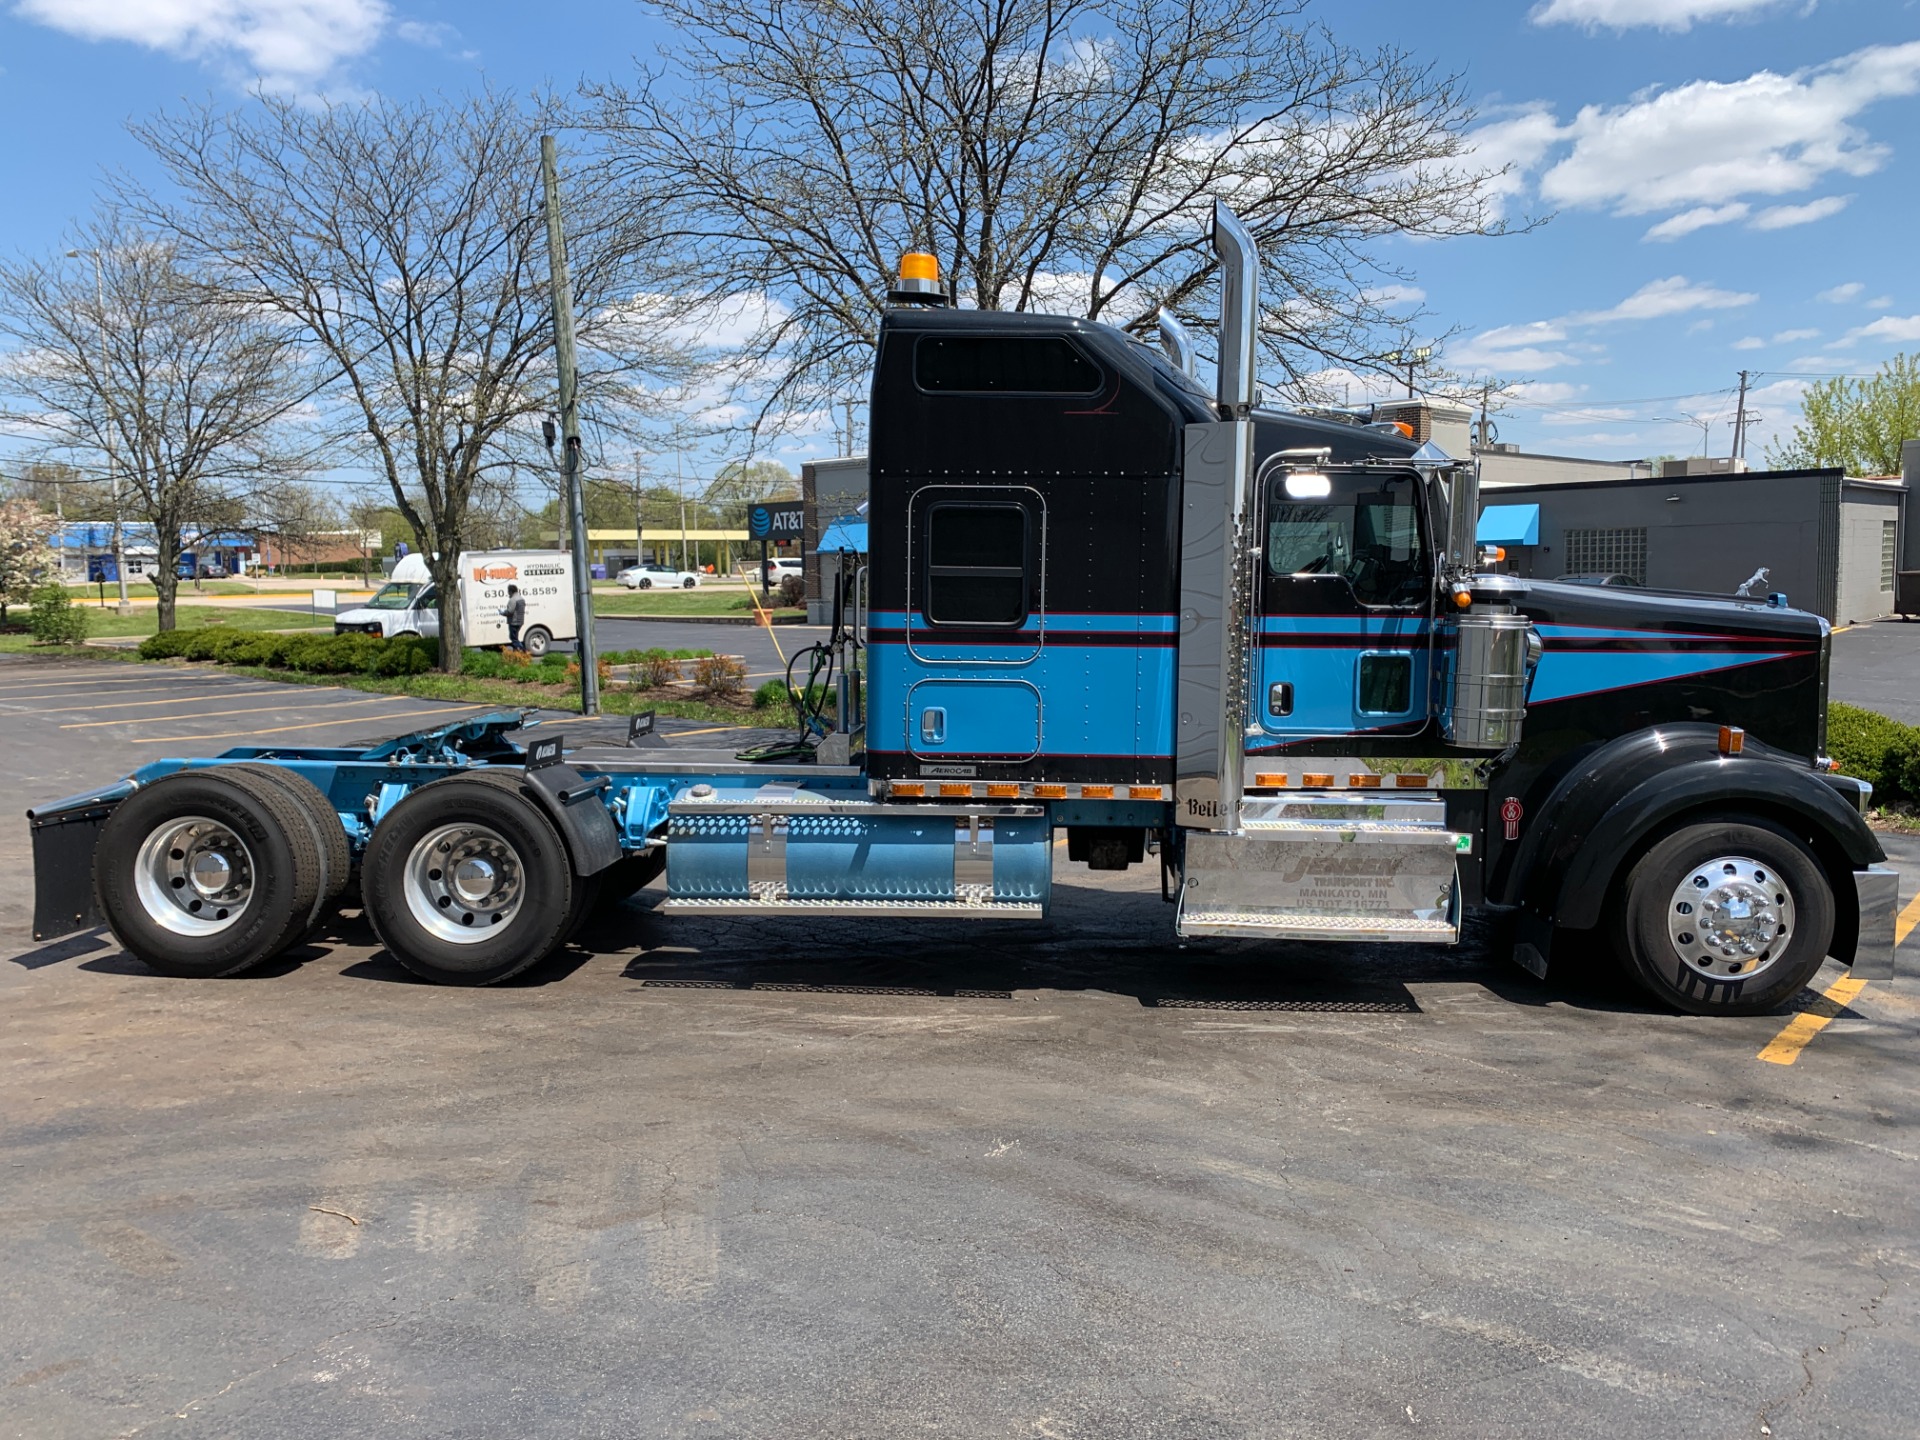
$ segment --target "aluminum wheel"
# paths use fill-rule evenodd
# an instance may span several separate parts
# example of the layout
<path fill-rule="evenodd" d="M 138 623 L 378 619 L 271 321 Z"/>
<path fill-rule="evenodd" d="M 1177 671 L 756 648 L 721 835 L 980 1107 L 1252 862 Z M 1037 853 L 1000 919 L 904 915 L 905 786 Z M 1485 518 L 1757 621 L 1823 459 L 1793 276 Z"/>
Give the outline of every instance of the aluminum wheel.
<path fill-rule="evenodd" d="M 472 824 L 455 824 L 432 830 L 414 846 L 407 863 L 403 883 L 408 910 L 422 927 L 441 940 L 458 944 L 477 943 L 510 922 L 521 908 L 525 894 L 525 868 L 513 847 L 495 830 Z"/>
<path fill-rule="evenodd" d="M 253 895 L 255 862 L 246 844 L 224 824 L 201 815 L 174 818 L 151 832 L 141 845 L 134 872 L 135 889 L 140 905 L 155 924 L 183 936 L 211 936 L 236 925 Z"/>
<path fill-rule="evenodd" d="M 1783 878 L 1765 864 L 1744 856 L 1720 856 L 1694 866 L 1676 888 L 1668 908 L 1668 932 L 1678 956 L 1691 970 L 1710 978 L 1759 975 L 1785 953 L 1794 931 L 1794 899 Z"/>

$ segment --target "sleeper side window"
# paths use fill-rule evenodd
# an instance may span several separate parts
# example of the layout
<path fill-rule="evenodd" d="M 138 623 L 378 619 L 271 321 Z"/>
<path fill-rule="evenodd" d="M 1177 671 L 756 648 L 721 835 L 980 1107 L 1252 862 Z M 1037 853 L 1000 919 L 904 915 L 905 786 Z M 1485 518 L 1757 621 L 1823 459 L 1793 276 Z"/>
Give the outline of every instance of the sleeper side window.
<path fill-rule="evenodd" d="M 981 503 L 941 502 L 929 507 L 927 523 L 927 585 L 924 609 L 930 625 L 1017 627 L 1028 618 L 1029 523 L 1026 508 L 1014 502 Z"/>
<path fill-rule="evenodd" d="M 942 393 L 1091 396 L 1105 388 L 1103 371 L 1067 339 L 1056 336 L 926 336 L 920 337 L 914 353 L 916 383 L 923 392 Z"/>

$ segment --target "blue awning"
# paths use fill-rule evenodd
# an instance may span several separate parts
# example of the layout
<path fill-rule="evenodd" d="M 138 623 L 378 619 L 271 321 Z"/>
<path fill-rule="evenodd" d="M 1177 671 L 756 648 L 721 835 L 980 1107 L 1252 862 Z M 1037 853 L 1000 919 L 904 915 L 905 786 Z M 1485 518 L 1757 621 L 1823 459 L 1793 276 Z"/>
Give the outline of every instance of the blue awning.
<path fill-rule="evenodd" d="M 829 525 L 820 538 L 816 553 L 835 553 L 845 549 L 858 554 L 866 555 L 868 544 L 868 526 L 865 520 L 843 519 Z"/>
<path fill-rule="evenodd" d="M 1476 531 L 1476 543 L 1530 546 L 1539 544 L 1539 505 L 1535 504 L 1489 505 L 1481 512 Z"/>

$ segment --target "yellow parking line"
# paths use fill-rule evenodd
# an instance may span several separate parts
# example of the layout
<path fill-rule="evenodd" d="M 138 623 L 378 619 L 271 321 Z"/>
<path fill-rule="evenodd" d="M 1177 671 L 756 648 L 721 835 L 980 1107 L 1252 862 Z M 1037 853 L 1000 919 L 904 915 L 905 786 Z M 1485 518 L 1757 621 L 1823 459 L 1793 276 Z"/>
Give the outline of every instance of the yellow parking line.
<path fill-rule="evenodd" d="M 103 726 L 148 723 L 168 719 L 216 719 L 231 716 L 271 713 L 283 713 L 294 705 L 284 702 L 275 706 L 246 708 L 224 711 L 215 710 L 197 714 L 176 715 L 165 717 L 121 717 L 109 720 L 86 722 L 70 722 L 56 727 L 61 729 L 82 728 L 95 728 Z M 362 700 L 335 702 L 327 702 L 327 708 L 347 708 L 355 706 L 382 703 L 395 697 L 379 696 Z"/>
<path fill-rule="evenodd" d="M 732 725 L 687 731 L 661 732 L 663 738 L 669 741 L 690 736 L 712 734 L 738 730 L 745 727 Z"/>
<path fill-rule="evenodd" d="M 1756 1057 L 1765 1062 L 1783 1065 L 1793 1064 L 1812 1039 L 1836 1018 L 1865 988 L 1867 980 L 1849 975 L 1837 981 L 1823 993 L 1819 1007 L 1796 1014 Z M 1916 894 L 1899 915 L 1896 925 L 1896 946 L 1904 942 L 1920 920 L 1920 894 Z"/>
<path fill-rule="evenodd" d="M 324 720 L 313 722 L 239 732 L 228 732 L 213 734 L 134 739 L 127 742 L 134 744 L 191 744 L 214 739 L 239 738 L 334 726 L 349 722 L 336 720 Z M 348 717 L 354 719 L 378 721 L 424 715 L 443 715 L 450 719 L 457 718 L 455 710 L 485 710 L 499 707 L 475 705 L 458 706 L 396 712 L 366 717 Z M 353 704 L 374 702 L 347 702 Z"/>
<path fill-rule="evenodd" d="M 190 703 L 213 699 L 250 698 L 283 693 L 275 688 L 250 691 L 237 691 L 213 689 L 194 693 L 185 694 L 170 699 L 152 700 L 141 702 L 121 702 L 105 705 L 88 705 L 83 708 L 90 711 L 104 709 L 137 708 Z M 56 705 L 38 713 L 54 713 L 64 709 L 82 708 L 77 705 Z"/>
<path fill-rule="evenodd" d="M 105 675 L 83 679 L 76 676 L 63 679 L 24 683 L 5 687 L 8 694 L 31 690 L 79 687 L 83 689 L 94 688 L 101 684 L 120 684 L 151 683 L 155 677 L 152 673 L 136 669 L 130 673 L 119 675 Z"/>

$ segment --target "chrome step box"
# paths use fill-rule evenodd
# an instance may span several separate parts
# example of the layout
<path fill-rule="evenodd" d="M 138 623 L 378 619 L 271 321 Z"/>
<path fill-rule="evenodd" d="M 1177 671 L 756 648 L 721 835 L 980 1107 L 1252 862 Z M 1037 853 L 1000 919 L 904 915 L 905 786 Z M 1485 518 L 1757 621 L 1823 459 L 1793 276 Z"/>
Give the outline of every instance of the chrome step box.
<path fill-rule="evenodd" d="M 1246 800 L 1237 831 L 1224 834 L 1188 833 L 1175 927 L 1179 935 L 1453 944 L 1459 937 L 1457 857 L 1471 850 L 1471 836 L 1447 828 L 1444 801 L 1431 793 L 1403 792 L 1375 795 L 1348 792 Z"/>

